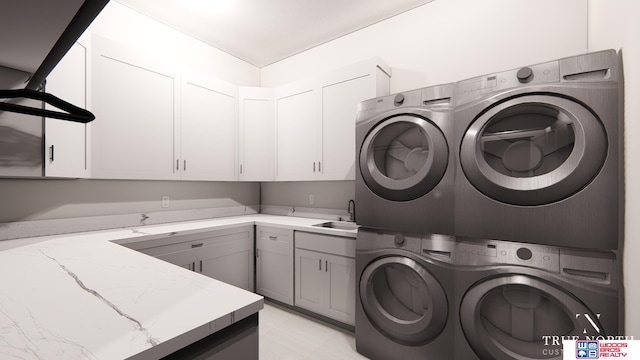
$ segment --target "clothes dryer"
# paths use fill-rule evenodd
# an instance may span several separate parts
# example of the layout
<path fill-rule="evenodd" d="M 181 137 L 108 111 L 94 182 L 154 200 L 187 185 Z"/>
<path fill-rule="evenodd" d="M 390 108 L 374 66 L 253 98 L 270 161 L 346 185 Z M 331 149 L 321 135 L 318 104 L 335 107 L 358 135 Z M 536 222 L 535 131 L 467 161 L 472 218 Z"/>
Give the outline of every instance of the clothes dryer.
<path fill-rule="evenodd" d="M 457 166 L 455 185 L 455 235 L 506 240 L 582 248 L 617 249 L 621 238 L 621 224 L 623 220 L 623 151 L 622 71 L 619 55 L 610 50 L 572 57 L 462 81 L 456 84 L 456 109 L 455 113 Z"/>
<path fill-rule="evenodd" d="M 504 360 L 562 359 L 562 336 L 577 336 L 580 340 L 588 336 L 595 339 L 605 339 L 609 336 L 623 335 L 623 296 L 620 272 L 620 264 L 614 252 L 599 252 L 502 241 L 477 241 L 459 240 L 455 253 L 457 269 L 455 295 L 456 311 L 459 317 L 455 331 L 455 359 L 466 360 L 480 359 L 485 360 L 499 359 Z"/>
<path fill-rule="evenodd" d="M 356 185 L 356 202 L 358 206 L 357 223 L 367 227 L 407 232 L 453 234 L 453 175 L 455 168 L 452 163 L 455 155 L 449 149 L 453 128 L 453 84 L 446 84 L 377 98 L 360 103 L 356 127 L 357 160 Z"/>
<path fill-rule="evenodd" d="M 415 235 L 381 231 L 372 229 L 359 228 L 356 242 L 357 293 L 356 308 L 356 347 L 358 352 L 374 360 L 417 359 L 423 360 L 436 359 L 449 359 L 453 345 L 454 313 L 451 302 L 453 298 L 453 250 L 456 243 L 447 236 L 441 235 Z"/>

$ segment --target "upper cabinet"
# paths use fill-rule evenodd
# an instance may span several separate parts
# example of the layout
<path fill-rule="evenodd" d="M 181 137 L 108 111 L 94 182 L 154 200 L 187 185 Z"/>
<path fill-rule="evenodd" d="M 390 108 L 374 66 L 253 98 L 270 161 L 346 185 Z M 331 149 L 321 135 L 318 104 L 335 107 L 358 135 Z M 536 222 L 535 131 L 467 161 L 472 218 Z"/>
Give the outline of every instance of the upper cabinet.
<path fill-rule="evenodd" d="M 322 165 L 319 177 L 323 180 L 355 180 L 355 156 L 356 152 L 355 135 L 355 127 L 358 105 L 361 101 L 389 94 L 391 69 L 378 59 L 374 59 L 344 68 L 326 75 L 320 79 L 320 90 L 321 102 L 320 113 L 321 125 L 319 157 L 319 161 Z"/>
<path fill-rule="evenodd" d="M 92 125 L 92 177 L 99 178 L 140 179 L 179 179 L 180 174 L 174 160 L 175 145 L 174 141 L 179 123 L 179 72 L 174 67 L 154 60 L 144 55 L 95 35 L 92 39 L 92 106 L 96 119 Z"/>
<path fill-rule="evenodd" d="M 92 176 L 96 178 L 167 180 L 237 181 L 237 130 L 238 86 L 202 74 L 190 72 L 152 59 L 147 55 L 120 46 L 104 38 L 93 37 L 92 84 L 93 108 L 96 118 L 92 130 Z"/>
<path fill-rule="evenodd" d="M 45 140 L 44 155 L 45 175 L 49 177 L 60 177 L 85 178 L 89 176 L 88 145 L 88 132 L 91 125 L 55 119 L 45 118 Z M 90 53 L 88 39 L 83 39 L 72 46 L 65 56 L 52 71 L 47 78 L 45 87 L 46 91 L 74 105 L 85 109 L 89 109 L 87 93 L 87 68 L 89 63 L 87 59 Z M 46 104 L 46 109 L 58 110 Z"/>
<path fill-rule="evenodd" d="M 270 88 L 250 87 L 239 87 L 239 158 L 239 181 L 272 181 L 274 177 L 274 140 L 274 89 Z"/>
<path fill-rule="evenodd" d="M 314 78 L 285 85 L 275 89 L 276 147 L 276 180 L 284 181 L 299 180 L 313 180 L 317 178 L 321 167 L 318 157 L 318 87 Z"/>
<path fill-rule="evenodd" d="M 180 136 L 176 141 L 179 145 L 180 153 L 176 155 L 176 163 L 181 175 L 181 179 L 190 180 L 211 180 L 228 181 L 237 180 L 237 172 L 236 168 L 237 160 L 236 149 L 237 129 L 238 86 L 200 74 L 183 75 L 181 90 L 181 103 Z"/>
<path fill-rule="evenodd" d="M 62 140 L 47 145 L 48 157 L 48 175 L 86 177 L 88 160 L 83 158 L 85 151 L 67 150 L 88 147 L 91 164 L 91 177 L 113 179 L 225 181 L 270 181 L 355 180 L 355 122 L 359 102 L 389 93 L 390 68 L 378 59 L 365 61 L 319 76 L 274 88 L 242 87 L 153 58 L 149 53 L 140 52 L 98 36 L 92 36 L 90 56 L 87 46 L 77 45 L 57 70 L 62 75 L 51 77 L 50 86 L 82 106 L 86 106 L 88 94 L 96 119 L 89 128 L 91 146 L 87 146 L 85 130 L 81 128 L 55 130 Z M 63 156 L 80 168 L 76 171 L 60 165 L 60 171 L 54 172 L 54 166 Z M 56 140 L 52 134 L 47 140 Z M 89 82 L 85 76 L 91 74 Z"/>
<path fill-rule="evenodd" d="M 372 59 L 343 68 L 320 77 L 292 83 L 276 88 L 276 180 L 283 181 L 328 180 L 355 180 L 355 123 L 359 101 L 389 94 L 390 68 L 379 59 Z"/>

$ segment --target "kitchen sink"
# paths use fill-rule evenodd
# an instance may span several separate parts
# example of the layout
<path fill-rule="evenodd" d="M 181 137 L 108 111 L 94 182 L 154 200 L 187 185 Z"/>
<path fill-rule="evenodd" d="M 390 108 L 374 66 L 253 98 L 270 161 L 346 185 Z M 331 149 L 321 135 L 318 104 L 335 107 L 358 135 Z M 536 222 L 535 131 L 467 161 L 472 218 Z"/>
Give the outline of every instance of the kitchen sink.
<path fill-rule="evenodd" d="M 319 227 L 330 228 L 344 230 L 357 230 L 358 226 L 356 223 L 346 222 L 335 222 L 331 221 L 333 222 L 326 222 L 312 225 L 312 226 Z"/>

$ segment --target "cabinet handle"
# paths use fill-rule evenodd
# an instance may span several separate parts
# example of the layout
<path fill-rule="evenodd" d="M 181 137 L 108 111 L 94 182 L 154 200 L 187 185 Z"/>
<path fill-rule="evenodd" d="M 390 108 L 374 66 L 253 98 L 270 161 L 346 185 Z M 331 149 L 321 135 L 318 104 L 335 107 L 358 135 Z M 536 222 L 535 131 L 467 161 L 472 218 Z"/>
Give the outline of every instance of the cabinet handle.
<path fill-rule="evenodd" d="M 203 245 L 203 243 L 199 243 L 197 244 L 191 244 L 191 248 L 195 248 L 202 247 Z"/>
<path fill-rule="evenodd" d="M 319 160 L 318 165 L 318 172 L 321 172 L 321 163 Z"/>
<path fill-rule="evenodd" d="M 240 174 L 243 174 L 243 166 L 244 165 L 240 164 Z"/>
<path fill-rule="evenodd" d="M 201 259 L 199 262 L 200 273 L 202 273 L 203 263 Z"/>
<path fill-rule="evenodd" d="M 186 171 L 186 160 L 183 160 L 183 170 Z"/>
<path fill-rule="evenodd" d="M 317 171 L 316 170 L 316 164 L 317 163 L 313 162 L 313 172 Z"/>
<path fill-rule="evenodd" d="M 176 159 L 176 171 L 179 171 L 179 159 Z"/>
<path fill-rule="evenodd" d="M 328 272 L 328 262 L 326 259 L 325 264 L 325 272 Z"/>
<path fill-rule="evenodd" d="M 319 271 L 321 271 L 321 259 L 319 259 Z"/>
<path fill-rule="evenodd" d="M 50 161 L 53 162 L 54 160 L 54 145 L 51 145 L 50 148 Z"/>
<path fill-rule="evenodd" d="M 192 269 L 195 273 L 196 266 L 195 268 L 195 260 L 192 264 Z"/>

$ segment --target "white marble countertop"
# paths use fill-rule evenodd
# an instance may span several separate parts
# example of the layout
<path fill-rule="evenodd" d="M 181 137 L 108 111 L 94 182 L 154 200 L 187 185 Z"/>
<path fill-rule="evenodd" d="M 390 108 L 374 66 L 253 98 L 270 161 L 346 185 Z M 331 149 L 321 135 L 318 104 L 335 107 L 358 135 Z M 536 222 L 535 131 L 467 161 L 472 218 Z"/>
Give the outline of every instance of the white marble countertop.
<path fill-rule="evenodd" d="M 236 322 L 259 311 L 263 306 L 262 296 L 237 288 L 118 245 L 151 238 L 169 233 L 183 234 L 252 224 L 285 227 L 293 229 L 355 238 L 357 231 L 322 228 L 311 226 L 326 220 L 267 215 L 246 215 L 225 218 L 43 237 L 2 242 L 5 250 L 0 252 L 0 358 L 40 359 L 155 359 L 171 353 L 229 325 L 233 317 Z"/>

